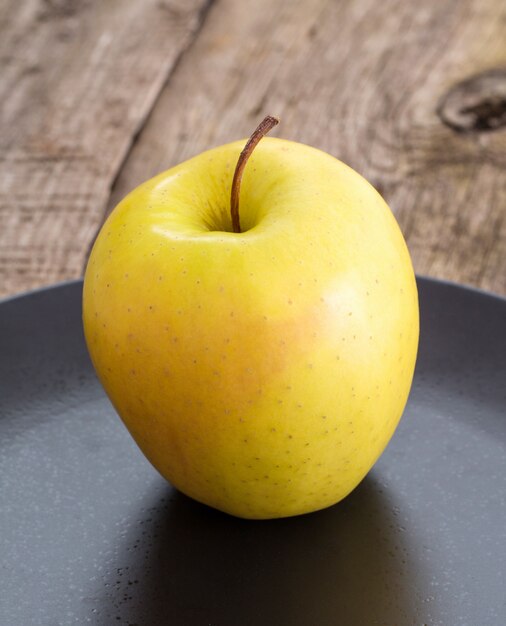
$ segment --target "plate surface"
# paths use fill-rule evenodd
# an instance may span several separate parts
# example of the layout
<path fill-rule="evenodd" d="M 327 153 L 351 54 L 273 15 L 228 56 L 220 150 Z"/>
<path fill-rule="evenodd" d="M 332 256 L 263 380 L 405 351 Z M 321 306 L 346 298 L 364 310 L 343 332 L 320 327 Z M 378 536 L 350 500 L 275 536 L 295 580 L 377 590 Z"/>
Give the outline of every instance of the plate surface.
<path fill-rule="evenodd" d="M 241 521 L 198 504 L 176 492 L 144 459 L 111 407 L 93 373 L 84 344 L 81 327 L 81 282 L 70 283 L 2 302 L 0 310 L 0 625 L 12 626 L 72 624 L 186 626 L 409 626 L 504 626 L 506 614 L 506 300 L 452 285 L 420 278 L 421 345 L 413 389 L 402 422 L 383 456 L 360 486 L 347 499 L 330 509 L 297 518 L 264 522 Z"/>

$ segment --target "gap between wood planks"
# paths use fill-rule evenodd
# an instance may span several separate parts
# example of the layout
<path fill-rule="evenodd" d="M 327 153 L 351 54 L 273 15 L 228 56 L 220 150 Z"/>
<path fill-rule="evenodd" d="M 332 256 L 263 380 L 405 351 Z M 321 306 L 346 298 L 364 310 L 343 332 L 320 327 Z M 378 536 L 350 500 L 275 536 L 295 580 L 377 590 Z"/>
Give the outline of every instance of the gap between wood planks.
<path fill-rule="evenodd" d="M 168 72 L 164 82 L 161 85 L 158 93 L 152 104 L 150 109 L 140 121 L 138 127 L 134 133 L 110 186 L 110 194 L 113 195 L 124 167 L 128 160 L 138 140 L 150 119 L 164 90 L 168 87 L 170 81 L 185 55 L 192 46 L 198 37 L 203 27 L 208 14 L 216 0 L 206 0 L 199 12 L 197 25 L 186 45 L 182 48 Z M 109 204 L 105 205 L 101 222 L 89 246 L 83 266 L 83 273 L 86 268 L 87 261 L 97 235 L 102 225 L 110 211 Z"/>
<path fill-rule="evenodd" d="M 2 164 L 0 183 L 0 294 L 10 294 L 81 275 L 84 257 L 107 204 L 112 184 L 132 146 L 132 136 L 138 136 L 178 57 L 195 39 L 212 4 L 210 0 L 192 0 L 183 3 L 176 0 L 125 0 L 120 5 L 92 0 L 62 6 L 42 0 L 23 2 L 7 0 L 0 7 L 0 55 L 2 66 L 0 85 L 0 157 Z"/>

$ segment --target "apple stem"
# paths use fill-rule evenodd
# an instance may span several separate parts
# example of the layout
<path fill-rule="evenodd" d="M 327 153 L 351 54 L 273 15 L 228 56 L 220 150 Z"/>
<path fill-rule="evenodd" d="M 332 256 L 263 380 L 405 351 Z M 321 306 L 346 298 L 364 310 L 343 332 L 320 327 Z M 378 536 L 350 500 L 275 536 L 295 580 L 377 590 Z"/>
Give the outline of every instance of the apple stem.
<path fill-rule="evenodd" d="M 275 126 L 279 123 L 279 119 L 268 115 L 262 121 L 255 130 L 250 137 L 242 151 L 238 159 L 233 178 L 231 190 L 231 215 L 233 232 L 237 233 L 241 233 L 239 213 L 239 207 L 240 187 L 244 169 L 249 158 L 255 148 L 261 139 Z"/>

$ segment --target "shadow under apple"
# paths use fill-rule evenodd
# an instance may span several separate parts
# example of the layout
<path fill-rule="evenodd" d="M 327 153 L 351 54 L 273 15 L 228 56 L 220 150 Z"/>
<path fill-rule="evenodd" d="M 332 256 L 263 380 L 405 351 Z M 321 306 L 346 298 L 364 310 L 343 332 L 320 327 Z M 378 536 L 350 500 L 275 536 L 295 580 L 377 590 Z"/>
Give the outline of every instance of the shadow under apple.
<path fill-rule="evenodd" d="M 265 521 L 240 520 L 199 504 L 167 486 L 157 487 L 144 502 L 144 517 L 125 539 L 117 553 L 115 569 L 111 571 L 95 610 L 95 623 L 142 625 L 256 626 L 361 625 L 386 625 L 419 623 L 427 583 L 417 556 L 421 548 L 407 530 L 403 530 L 396 519 L 398 507 L 391 493 L 371 473 L 348 498 L 331 508 L 315 513 L 293 518 Z"/>

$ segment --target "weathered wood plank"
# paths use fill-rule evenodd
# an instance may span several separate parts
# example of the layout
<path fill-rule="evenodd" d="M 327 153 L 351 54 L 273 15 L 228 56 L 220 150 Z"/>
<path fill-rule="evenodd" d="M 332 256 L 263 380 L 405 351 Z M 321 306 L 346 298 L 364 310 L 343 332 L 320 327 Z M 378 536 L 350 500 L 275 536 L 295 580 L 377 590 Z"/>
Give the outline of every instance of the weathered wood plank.
<path fill-rule="evenodd" d="M 0 295 L 80 275 L 89 243 L 102 217 L 112 183 L 130 146 L 180 55 L 199 29 L 210 0 L 123 0 L 119 3 L 95 0 L 3 0 L 0 9 L 0 99 L 2 103 L 0 121 Z"/>
<path fill-rule="evenodd" d="M 109 208 L 140 181 L 204 149 L 248 134 L 266 112 L 281 116 L 282 122 L 276 134 L 320 147 L 355 167 L 379 189 L 394 211 L 407 238 L 417 271 L 506 293 L 506 127 L 505 77 L 502 73 L 475 97 L 464 85 L 464 95 L 445 103 L 445 96 L 458 82 L 492 69 L 506 67 L 505 8 L 503 0 L 421 0 L 415 3 L 398 0 L 344 0 L 257 1 L 246 6 L 233 0 L 222 0 L 211 9 L 204 29 L 167 84 L 146 127 L 129 156 L 113 190 Z M 451 120 L 465 118 L 464 128 L 456 130 L 442 121 L 445 117 Z M 437 109 L 450 106 L 440 118 Z"/>

